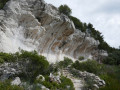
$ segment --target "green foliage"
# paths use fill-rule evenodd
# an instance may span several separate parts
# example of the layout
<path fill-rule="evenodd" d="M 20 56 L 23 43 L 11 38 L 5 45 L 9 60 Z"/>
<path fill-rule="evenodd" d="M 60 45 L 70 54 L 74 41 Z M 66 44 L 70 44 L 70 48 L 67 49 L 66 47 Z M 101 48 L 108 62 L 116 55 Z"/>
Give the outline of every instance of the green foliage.
<path fill-rule="evenodd" d="M 120 67 L 116 66 L 104 66 L 103 70 L 102 68 L 103 72 L 102 70 L 103 73 L 99 75 L 101 78 L 105 80 L 106 84 L 106 86 L 99 89 L 102 90 L 120 90 Z"/>
<path fill-rule="evenodd" d="M 60 61 L 59 64 L 60 69 L 61 68 L 64 68 L 68 66 L 74 62 L 70 59 L 66 57 L 65 56 L 64 61 Z"/>
<path fill-rule="evenodd" d="M 59 10 L 59 12 L 65 14 L 65 15 L 70 16 L 70 15 L 72 12 L 70 8 L 66 5 L 62 5 L 58 8 Z"/>
<path fill-rule="evenodd" d="M 19 57 L 18 55 L 18 60 L 22 62 L 21 63 L 24 68 L 23 72 L 22 70 L 23 74 L 22 72 L 19 76 L 24 78 L 25 79 L 30 79 L 30 81 L 33 81 L 37 75 L 42 74 L 46 74 L 49 66 L 49 63 L 44 56 L 38 55 L 36 51 L 29 52 L 27 51 L 23 51 L 22 49 L 20 56 L 18 53 Z"/>
<path fill-rule="evenodd" d="M 49 64 L 49 63 L 44 56 L 38 55 L 39 54 L 35 51 L 31 52 L 25 51 L 21 51 L 20 59 L 21 57 L 24 61 L 24 59 L 27 60 L 33 61 L 32 62 L 32 64 L 34 64 L 38 66 L 40 66 L 39 70 L 40 69 L 44 69 L 43 70 L 48 68 Z"/>
<path fill-rule="evenodd" d="M 53 82 L 51 82 L 49 77 L 47 76 L 45 76 L 45 81 L 42 82 L 41 80 L 36 80 L 35 83 L 39 83 L 43 85 L 51 90 L 59 90 L 57 89 L 62 90 L 74 90 L 74 86 L 71 80 L 65 77 L 61 76 L 60 81 L 61 79 L 61 83 Z M 67 86 L 71 87 L 68 89 Z"/>
<path fill-rule="evenodd" d="M 10 84 L 10 80 L 6 80 L 8 81 L 0 82 L 0 90 L 25 90 L 23 88 L 19 86 L 13 85 Z"/>
<path fill-rule="evenodd" d="M 108 55 L 108 57 L 103 60 L 104 65 L 105 64 L 114 65 L 120 65 L 120 51 L 117 50 L 113 52 Z"/>
<path fill-rule="evenodd" d="M 84 58 L 85 57 L 81 56 L 77 59 L 81 61 L 82 60 L 84 60 Z"/>
<path fill-rule="evenodd" d="M 0 59 L 0 63 L 4 63 L 4 61 L 1 57 Z"/>
<path fill-rule="evenodd" d="M 81 71 L 85 71 L 96 74 L 102 79 L 105 80 L 106 84 L 106 86 L 99 89 L 102 90 L 120 90 L 120 66 L 115 66 L 100 64 L 95 61 L 89 61 L 88 59 L 88 61 L 81 63 L 78 61 L 75 62 L 72 66 L 76 69 Z M 92 83 L 93 83 L 95 82 L 88 78 L 85 80 L 87 84 L 87 86 L 85 87 L 92 88 Z M 72 71 L 73 74 L 78 77 L 80 75 L 76 73 L 78 72 Z"/>
<path fill-rule="evenodd" d="M 96 82 L 95 83 L 94 79 L 89 76 L 88 76 L 83 80 L 85 80 L 85 84 L 86 83 L 84 87 L 85 87 L 85 90 L 87 89 L 88 90 L 89 89 L 94 90 L 94 86 L 93 86 Z"/>
<path fill-rule="evenodd" d="M 73 21 L 73 22 L 76 28 L 77 29 L 82 30 L 80 31 L 85 32 L 87 27 L 86 24 L 87 23 L 82 23 L 78 18 L 71 16 L 68 17 Z"/>
<path fill-rule="evenodd" d="M 14 62 L 16 59 L 14 54 L 6 53 L 0 52 L 0 57 L 2 60 L 2 64 L 4 61 L 9 62 Z"/>
<path fill-rule="evenodd" d="M 6 3 L 6 2 L 10 0 L 1 0 L 3 1 L 0 0 L 0 9 L 2 9 Z"/>
<path fill-rule="evenodd" d="M 29 79 L 31 80 L 35 78 L 38 74 L 47 74 L 47 71 L 49 67 L 49 63 L 44 56 L 38 55 L 39 54 L 35 51 L 30 52 L 22 50 L 21 50 L 20 54 L 19 52 L 17 52 L 14 54 L 6 53 L 2 53 L 1 51 L 0 56 L 0 63 L 7 62 L 14 62 L 18 61 L 21 66 L 22 72 L 23 73 L 19 74 L 19 76 L 25 79 Z"/>
<path fill-rule="evenodd" d="M 62 76 L 61 78 L 61 82 L 62 82 L 60 85 L 60 87 L 64 89 L 64 90 L 75 90 L 74 87 L 74 86 L 71 80 L 68 78 Z M 68 89 L 67 86 L 70 86 L 70 88 Z"/>
<path fill-rule="evenodd" d="M 59 68 L 58 62 L 57 64 L 51 64 L 50 63 L 49 68 L 47 72 L 50 73 L 54 73 L 58 72 Z"/>
<path fill-rule="evenodd" d="M 81 62 L 77 61 L 71 66 L 78 70 L 85 71 L 92 73 L 93 73 L 97 74 L 100 70 L 101 67 L 100 64 L 96 63 L 98 62 L 94 60 L 88 60 L 84 62 L 79 63 Z"/>

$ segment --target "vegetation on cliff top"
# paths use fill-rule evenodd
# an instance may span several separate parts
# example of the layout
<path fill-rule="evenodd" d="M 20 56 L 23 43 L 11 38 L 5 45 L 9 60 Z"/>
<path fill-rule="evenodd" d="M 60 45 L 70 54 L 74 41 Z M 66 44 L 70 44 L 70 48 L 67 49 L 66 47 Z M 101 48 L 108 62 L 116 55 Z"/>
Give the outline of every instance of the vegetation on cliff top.
<path fill-rule="evenodd" d="M 109 55 L 109 57 L 104 60 L 103 59 L 103 63 L 113 65 L 119 65 L 120 63 L 120 56 L 119 58 L 120 54 L 120 50 L 112 47 L 107 44 L 105 40 L 104 42 L 104 37 L 103 36 L 99 31 L 95 29 L 91 23 L 89 23 L 87 24 L 82 22 L 77 18 L 73 16 L 71 16 L 72 11 L 71 10 L 67 5 L 62 5 L 58 8 L 60 12 L 61 13 L 62 13 L 68 16 L 73 22 L 76 28 L 77 29 L 78 29 L 85 33 L 90 33 L 88 34 L 96 40 L 99 40 L 100 44 L 98 45 L 98 49 L 107 51 Z M 66 12 L 70 12 L 68 14 L 64 13 Z"/>
<path fill-rule="evenodd" d="M 111 47 L 105 42 L 107 41 L 104 41 L 103 35 L 97 30 L 95 29 L 91 23 L 87 23 L 89 24 L 81 22 L 79 19 L 73 16 L 71 16 L 72 11 L 71 10 L 69 7 L 70 6 L 65 5 L 61 5 L 58 9 L 59 9 L 60 13 L 62 13 L 68 16 L 73 22 L 76 28 L 77 29 L 81 30 L 81 31 L 86 33 L 86 32 L 90 34 L 90 36 L 94 38 L 95 40 L 99 40 L 100 44 L 98 47 L 100 49 L 107 50 L 105 51 L 111 52 L 115 50 L 116 49 Z"/>

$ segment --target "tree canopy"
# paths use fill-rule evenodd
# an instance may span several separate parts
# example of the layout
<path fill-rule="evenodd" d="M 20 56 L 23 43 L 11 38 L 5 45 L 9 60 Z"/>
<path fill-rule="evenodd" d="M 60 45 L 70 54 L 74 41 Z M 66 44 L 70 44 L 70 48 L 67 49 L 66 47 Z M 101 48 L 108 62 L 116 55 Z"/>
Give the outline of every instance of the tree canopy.
<path fill-rule="evenodd" d="M 62 13 L 68 16 L 70 16 L 72 12 L 70 8 L 66 5 L 62 5 L 58 8 L 60 12 L 61 13 Z"/>

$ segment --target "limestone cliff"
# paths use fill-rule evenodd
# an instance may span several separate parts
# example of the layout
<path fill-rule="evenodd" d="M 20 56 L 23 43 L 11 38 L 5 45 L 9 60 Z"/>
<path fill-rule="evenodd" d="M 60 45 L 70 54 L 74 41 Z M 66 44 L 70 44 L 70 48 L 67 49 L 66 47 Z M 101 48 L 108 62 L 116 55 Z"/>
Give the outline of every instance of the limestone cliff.
<path fill-rule="evenodd" d="M 88 36 L 87 34 L 83 33 L 79 30 L 75 29 L 75 27 L 72 21 L 66 16 L 62 14 L 61 15 L 55 6 L 47 4 L 42 0 L 11 0 L 6 3 L 6 4 L 3 9 L 4 10 L 0 10 L 0 52 L 15 52 L 20 50 L 18 49 L 29 50 L 27 51 L 35 50 L 40 54 L 46 56 L 49 61 L 51 62 L 55 62 L 59 60 L 62 60 L 65 56 L 74 59 L 72 60 L 76 60 L 79 56 L 83 56 L 87 59 L 88 58 L 92 58 L 96 59 L 98 52 L 97 46 L 99 45 L 99 41 L 94 40 L 94 38 Z"/>

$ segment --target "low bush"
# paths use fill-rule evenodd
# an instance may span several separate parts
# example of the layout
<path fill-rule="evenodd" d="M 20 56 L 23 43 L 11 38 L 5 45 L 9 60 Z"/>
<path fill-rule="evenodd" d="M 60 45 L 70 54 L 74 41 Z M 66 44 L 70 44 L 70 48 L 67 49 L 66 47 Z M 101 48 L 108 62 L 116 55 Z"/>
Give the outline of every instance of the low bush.
<path fill-rule="evenodd" d="M 62 90 L 74 90 L 74 86 L 71 80 L 63 76 L 61 76 L 60 81 L 61 79 L 61 83 L 53 82 L 51 82 L 49 77 L 47 76 L 45 76 L 45 81 L 42 82 L 41 80 L 36 80 L 35 83 L 39 83 L 43 85 L 51 90 L 59 90 L 57 89 Z"/>
<path fill-rule="evenodd" d="M 59 71 L 59 67 L 58 63 L 54 64 L 50 64 L 47 72 L 50 73 L 55 73 Z"/>
<path fill-rule="evenodd" d="M 4 61 L 1 57 L 0 59 L 0 63 L 4 63 Z"/>
<path fill-rule="evenodd" d="M 0 90 L 24 90 L 22 87 L 14 85 L 11 85 L 10 80 L 7 80 L 3 82 L 0 82 Z"/>
<path fill-rule="evenodd" d="M 30 52 L 26 51 L 23 51 L 22 49 L 20 56 L 19 54 L 18 59 L 20 62 L 21 67 L 25 67 L 21 70 L 24 70 L 22 71 L 23 73 L 18 76 L 25 78 L 23 79 L 29 79 L 33 81 L 33 78 L 34 80 L 36 76 L 40 74 L 44 74 L 42 75 L 47 74 L 47 71 L 49 67 L 49 63 L 44 56 L 38 55 L 39 54 L 35 51 Z"/>
<path fill-rule="evenodd" d="M 105 64 L 114 65 L 120 65 L 120 50 L 116 50 L 111 53 L 109 53 L 108 57 L 103 60 L 104 65 Z"/>
<path fill-rule="evenodd" d="M 16 60 L 15 55 L 16 54 L 6 53 L 0 52 L 0 57 L 2 60 L 2 64 L 5 60 L 5 62 L 14 62 Z"/>
<path fill-rule="evenodd" d="M 85 59 L 83 58 L 85 57 L 81 56 L 77 59 L 81 61 Z"/>
<path fill-rule="evenodd" d="M 74 86 L 71 80 L 68 78 L 62 76 L 61 78 L 61 82 L 60 87 L 64 89 L 65 90 L 75 90 L 74 87 Z"/>
<path fill-rule="evenodd" d="M 98 75 L 101 77 L 104 81 L 105 79 L 106 85 L 106 86 L 99 89 L 102 90 L 120 90 L 120 67 L 119 66 L 115 66 L 105 65 L 103 69 L 102 70 L 103 73 Z"/>
<path fill-rule="evenodd" d="M 84 79 L 86 84 L 85 84 L 84 88 L 88 89 L 86 90 L 92 89 L 90 90 L 95 90 L 95 87 L 92 85 L 96 84 L 96 83 L 93 78 L 92 78 L 89 76 L 88 76 Z"/>
<path fill-rule="evenodd" d="M 20 54 L 19 52 L 14 53 L 16 54 L 6 53 L 2 53 L 1 51 L 0 56 L 0 63 L 9 62 L 18 62 L 22 71 L 23 72 L 19 74 L 19 76 L 25 79 L 35 79 L 33 78 L 40 74 L 47 74 L 48 69 L 49 67 L 49 63 L 44 56 L 38 55 L 39 54 L 35 51 L 30 52 L 22 50 L 21 50 Z"/>
<path fill-rule="evenodd" d="M 58 64 L 60 68 L 65 68 L 74 62 L 70 59 L 66 57 L 65 56 L 64 61 L 60 61 Z"/>
<path fill-rule="evenodd" d="M 83 71 L 87 71 L 88 72 L 97 74 L 100 70 L 101 69 L 101 65 L 96 62 L 98 61 L 92 60 L 88 60 L 84 62 L 79 63 L 81 62 L 77 61 L 74 63 L 73 63 L 72 67 L 73 67 L 78 70 Z"/>
<path fill-rule="evenodd" d="M 101 87 L 100 90 L 120 90 L 120 66 L 114 66 L 102 64 L 99 64 L 97 61 L 89 60 L 88 61 L 80 63 L 81 62 L 77 61 L 71 66 L 78 70 L 83 71 L 85 71 L 96 74 L 102 79 L 105 80 L 106 84 L 106 85 L 105 87 Z M 92 82 L 93 82 L 92 80 L 88 78 L 89 79 L 85 80 L 87 84 L 88 89 L 89 88 L 92 88 Z M 77 72 L 71 71 L 73 72 L 75 76 L 80 76 L 76 74 L 78 73 Z"/>
<path fill-rule="evenodd" d="M 87 28 L 87 24 L 86 23 L 82 23 L 78 18 L 71 16 L 68 17 L 73 21 L 73 22 L 75 26 L 75 28 L 81 30 L 83 32 L 85 32 Z"/>

